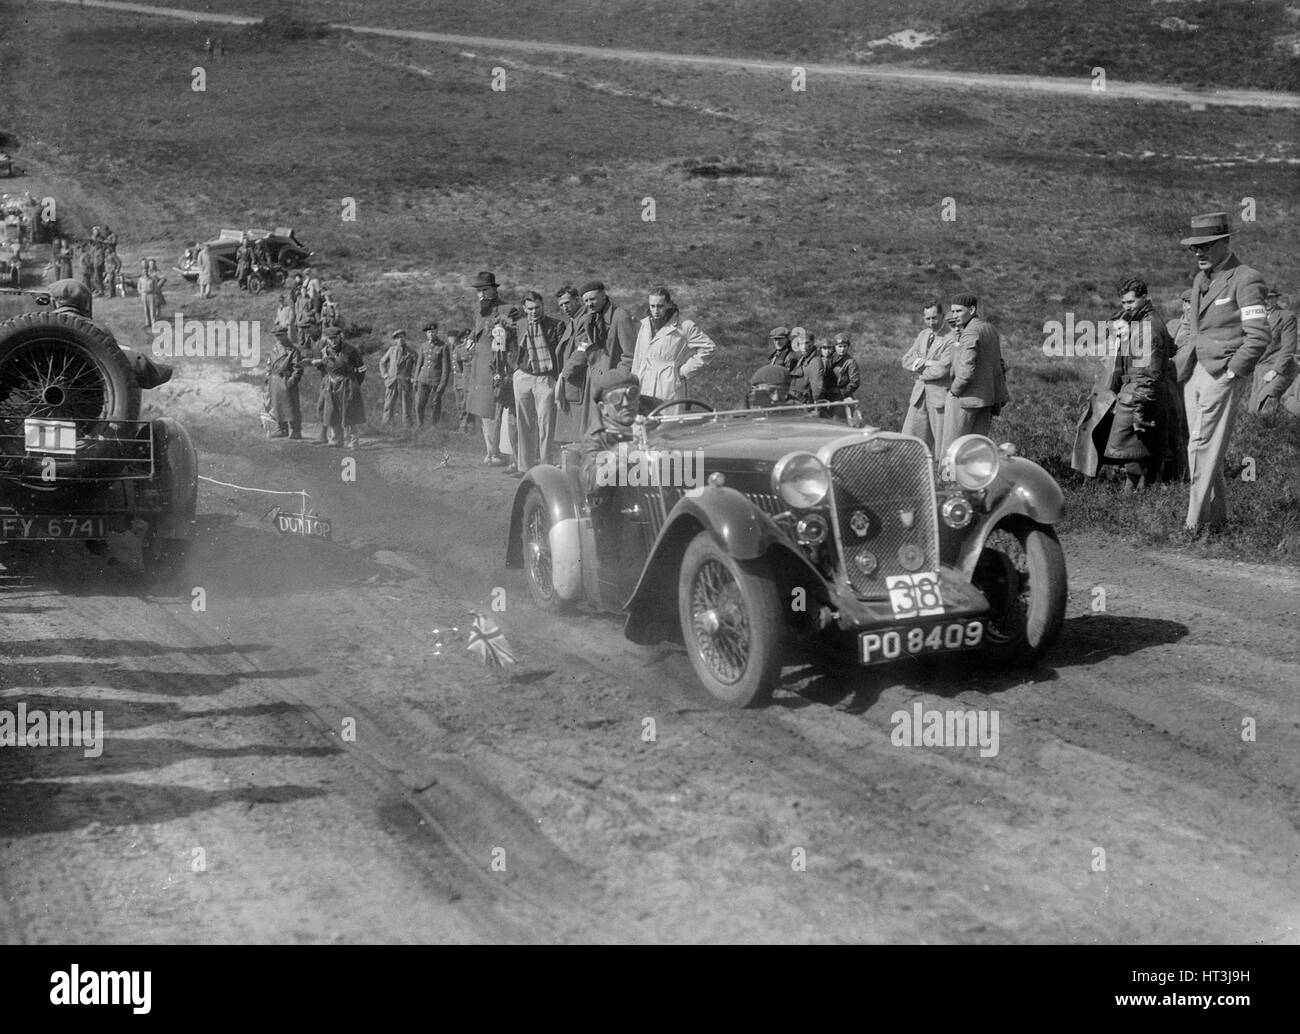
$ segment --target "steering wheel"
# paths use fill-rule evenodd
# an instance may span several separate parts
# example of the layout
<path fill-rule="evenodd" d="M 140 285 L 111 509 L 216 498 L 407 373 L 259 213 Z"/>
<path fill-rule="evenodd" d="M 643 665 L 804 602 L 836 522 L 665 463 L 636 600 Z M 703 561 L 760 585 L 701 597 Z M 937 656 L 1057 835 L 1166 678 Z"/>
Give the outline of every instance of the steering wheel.
<path fill-rule="evenodd" d="M 712 413 L 717 411 L 713 407 L 701 401 L 688 398 L 670 400 L 662 403 L 652 409 L 647 415 L 647 419 L 656 416 L 662 411 L 669 408 L 677 406 L 695 406 L 706 412 Z"/>

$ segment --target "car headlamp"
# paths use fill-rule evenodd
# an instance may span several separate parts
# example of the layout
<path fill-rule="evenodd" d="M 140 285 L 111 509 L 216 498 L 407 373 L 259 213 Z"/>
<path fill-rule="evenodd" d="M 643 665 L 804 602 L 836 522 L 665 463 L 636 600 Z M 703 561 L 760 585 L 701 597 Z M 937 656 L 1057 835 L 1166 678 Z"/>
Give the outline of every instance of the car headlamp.
<path fill-rule="evenodd" d="M 784 457 L 773 467 L 772 482 L 774 490 L 788 506 L 799 509 L 806 509 L 816 506 L 824 500 L 829 491 L 830 483 L 830 472 L 820 459 L 808 452 L 795 452 Z"/>
<path fill-rule="evenodd" d="M 986 437 L 979 435 L 965 435 L 953 442 L 946 451 L 942 469 L 946 478 L 965 490 L 976 491 L 988 487 L 997 476 L 1000 464 L 1000 454 L 994 443 Z"/>

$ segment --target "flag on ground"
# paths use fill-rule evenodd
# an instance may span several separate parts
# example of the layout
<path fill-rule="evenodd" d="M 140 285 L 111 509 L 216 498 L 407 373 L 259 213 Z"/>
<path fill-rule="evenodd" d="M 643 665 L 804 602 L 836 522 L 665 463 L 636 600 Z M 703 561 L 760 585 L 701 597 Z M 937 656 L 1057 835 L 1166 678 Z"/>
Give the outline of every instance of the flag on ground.
<path fill-rule="evenodd" d="M 504 635 L 492 619 L 475 613 L 467 649 L 478 656 L 488 668 L 500 670 L 508 664 L 518 663 Z"/>

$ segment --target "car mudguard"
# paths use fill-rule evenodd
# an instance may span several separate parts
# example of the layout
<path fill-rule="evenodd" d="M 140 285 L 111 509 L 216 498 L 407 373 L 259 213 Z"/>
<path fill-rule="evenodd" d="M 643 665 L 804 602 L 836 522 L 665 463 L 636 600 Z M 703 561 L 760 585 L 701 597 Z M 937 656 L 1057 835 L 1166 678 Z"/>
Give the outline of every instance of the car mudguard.
<path fill-rule="evenodd" d="M 987 537 L 996 526 L 1009 515 L 1021 515 L 1039 524 L 1050 526 L 1060 521 L 1064 514 L 1064 495 L 1058 484 L 1047 471 L 1032 461 L 1016 456 L 1002 456 L 997 477 L 986 492 L 984 513 L 977 520 L 958 552 L 957 566 L 967 578 L 971 578 Z"/>
<path fill-rule="evenodd" d="M 165 501 L 165 508 L 156 521 L 154 533 L 160 539 L 190 539 L 193 535 L 193 524 L 197 503 L 197 455 L 191 439 L 184 427 L 176 419 L 164 417 L 151 421 L 155 466 L 155 481 Z"/>
<path fill-rule="evenodd" d="M 523 506 L 529 492 L 534 486 L 540 490 L 549 508 L 552 525 L 552 547 L 554 551 L 556 540 L 555 529 L 566 522 L 575 522 L 565 527 L 572 529 L 575 543 L 579 509 L 578 500 L 568 474 L 556 466 L 540 464 L 531 468 L 520 481 L 512 503 L 506 553 L 506 565 L 509 569 L 522 567 L 521 528 Z"/>
<path fill-rule="evenodd" d="M 765 555 L 773 544 L 788 545 L 788 540 L 776 525 L 741 492 L 727 487 L 706 486 L 692 491 L 674 506 L 650 551 L 643 571 L 625 607 L 630 616 L 624 632 L 635 642 L 653 642 L 657 618 L 670 608 L 675 614 L 677 587 L 677 571 L 687 543 L 698 533 L 706 530 L 729 555 L 741 560 L 753 560 Z"/>

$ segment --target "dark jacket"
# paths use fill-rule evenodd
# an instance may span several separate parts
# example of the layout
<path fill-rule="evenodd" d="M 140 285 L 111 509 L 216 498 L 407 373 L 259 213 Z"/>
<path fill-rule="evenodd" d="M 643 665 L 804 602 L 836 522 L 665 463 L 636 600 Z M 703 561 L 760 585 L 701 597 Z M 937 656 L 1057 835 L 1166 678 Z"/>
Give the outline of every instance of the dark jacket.
<path fill-rule="evenodd" d="M 561 376 L 568 384 L 581 385 L 580 399 L 572 408 L 577 412 L 578 426 L 590 431 L 599 425 L 599 413 L 591 400 L 592 387 L 611 370 L 620 367 L 629 373 L 631 369 L 637 335 L 636 323 L 626 309 L 614 304 L 613 298 L 608 298 L 602 311 L 604 334 L 596 334 L 594 314 L 585 311 L 577 316 L 574 332 L 575 343 L 567 355 Z"/>
<path fill-rule="evenodd" d="M 502 400 L 503 383 L 508 383 L 513 374 L 510 358 L 514 349 L 514 325 L 520 315 L 518 311 L 510 308 L 498 297 L 477 317 L 471 333 L 472 352 L 466 384 L 468 412 L 483 419 L 495 419 L 497 402 Z M 499 326 L 506 331 L 505 351 L 493 351 L 492 329 Z"/>
<path fill-rule="evenodd" d="M 955 404 L 967 409 L 992 407 L 996 411 L 1009 400 L 1000 346 L 1000 337 L 992 324 L 976 316 L 960 331 L 958 339 L 952 349 L 952 383 L 949 390 Z"/>
<path fill-rule="evenodd" d="M 445 340 L 435 336 L 433 343 L 426 342 L 420 350 L 417 370 L 415 376 L 415 383 L 422 385 L 429 385 L 433 395 L 441 394 L 452 383 L 452 348 Z"/>
<path fill-rule="evenodd" d="M 1071 466 L 1090 477 L 1095 477 L 1102 462 L 1148 461 L 1154 470 L 1177 445 L 1177 409 L 1169 361 L 1174 345 L 1163 319 L 1148 300 L 1130 317 L 1116 316 L 1114 321 L 1127 329 L 1101 363 L 1089 404 L 1079 418 Z"/>

